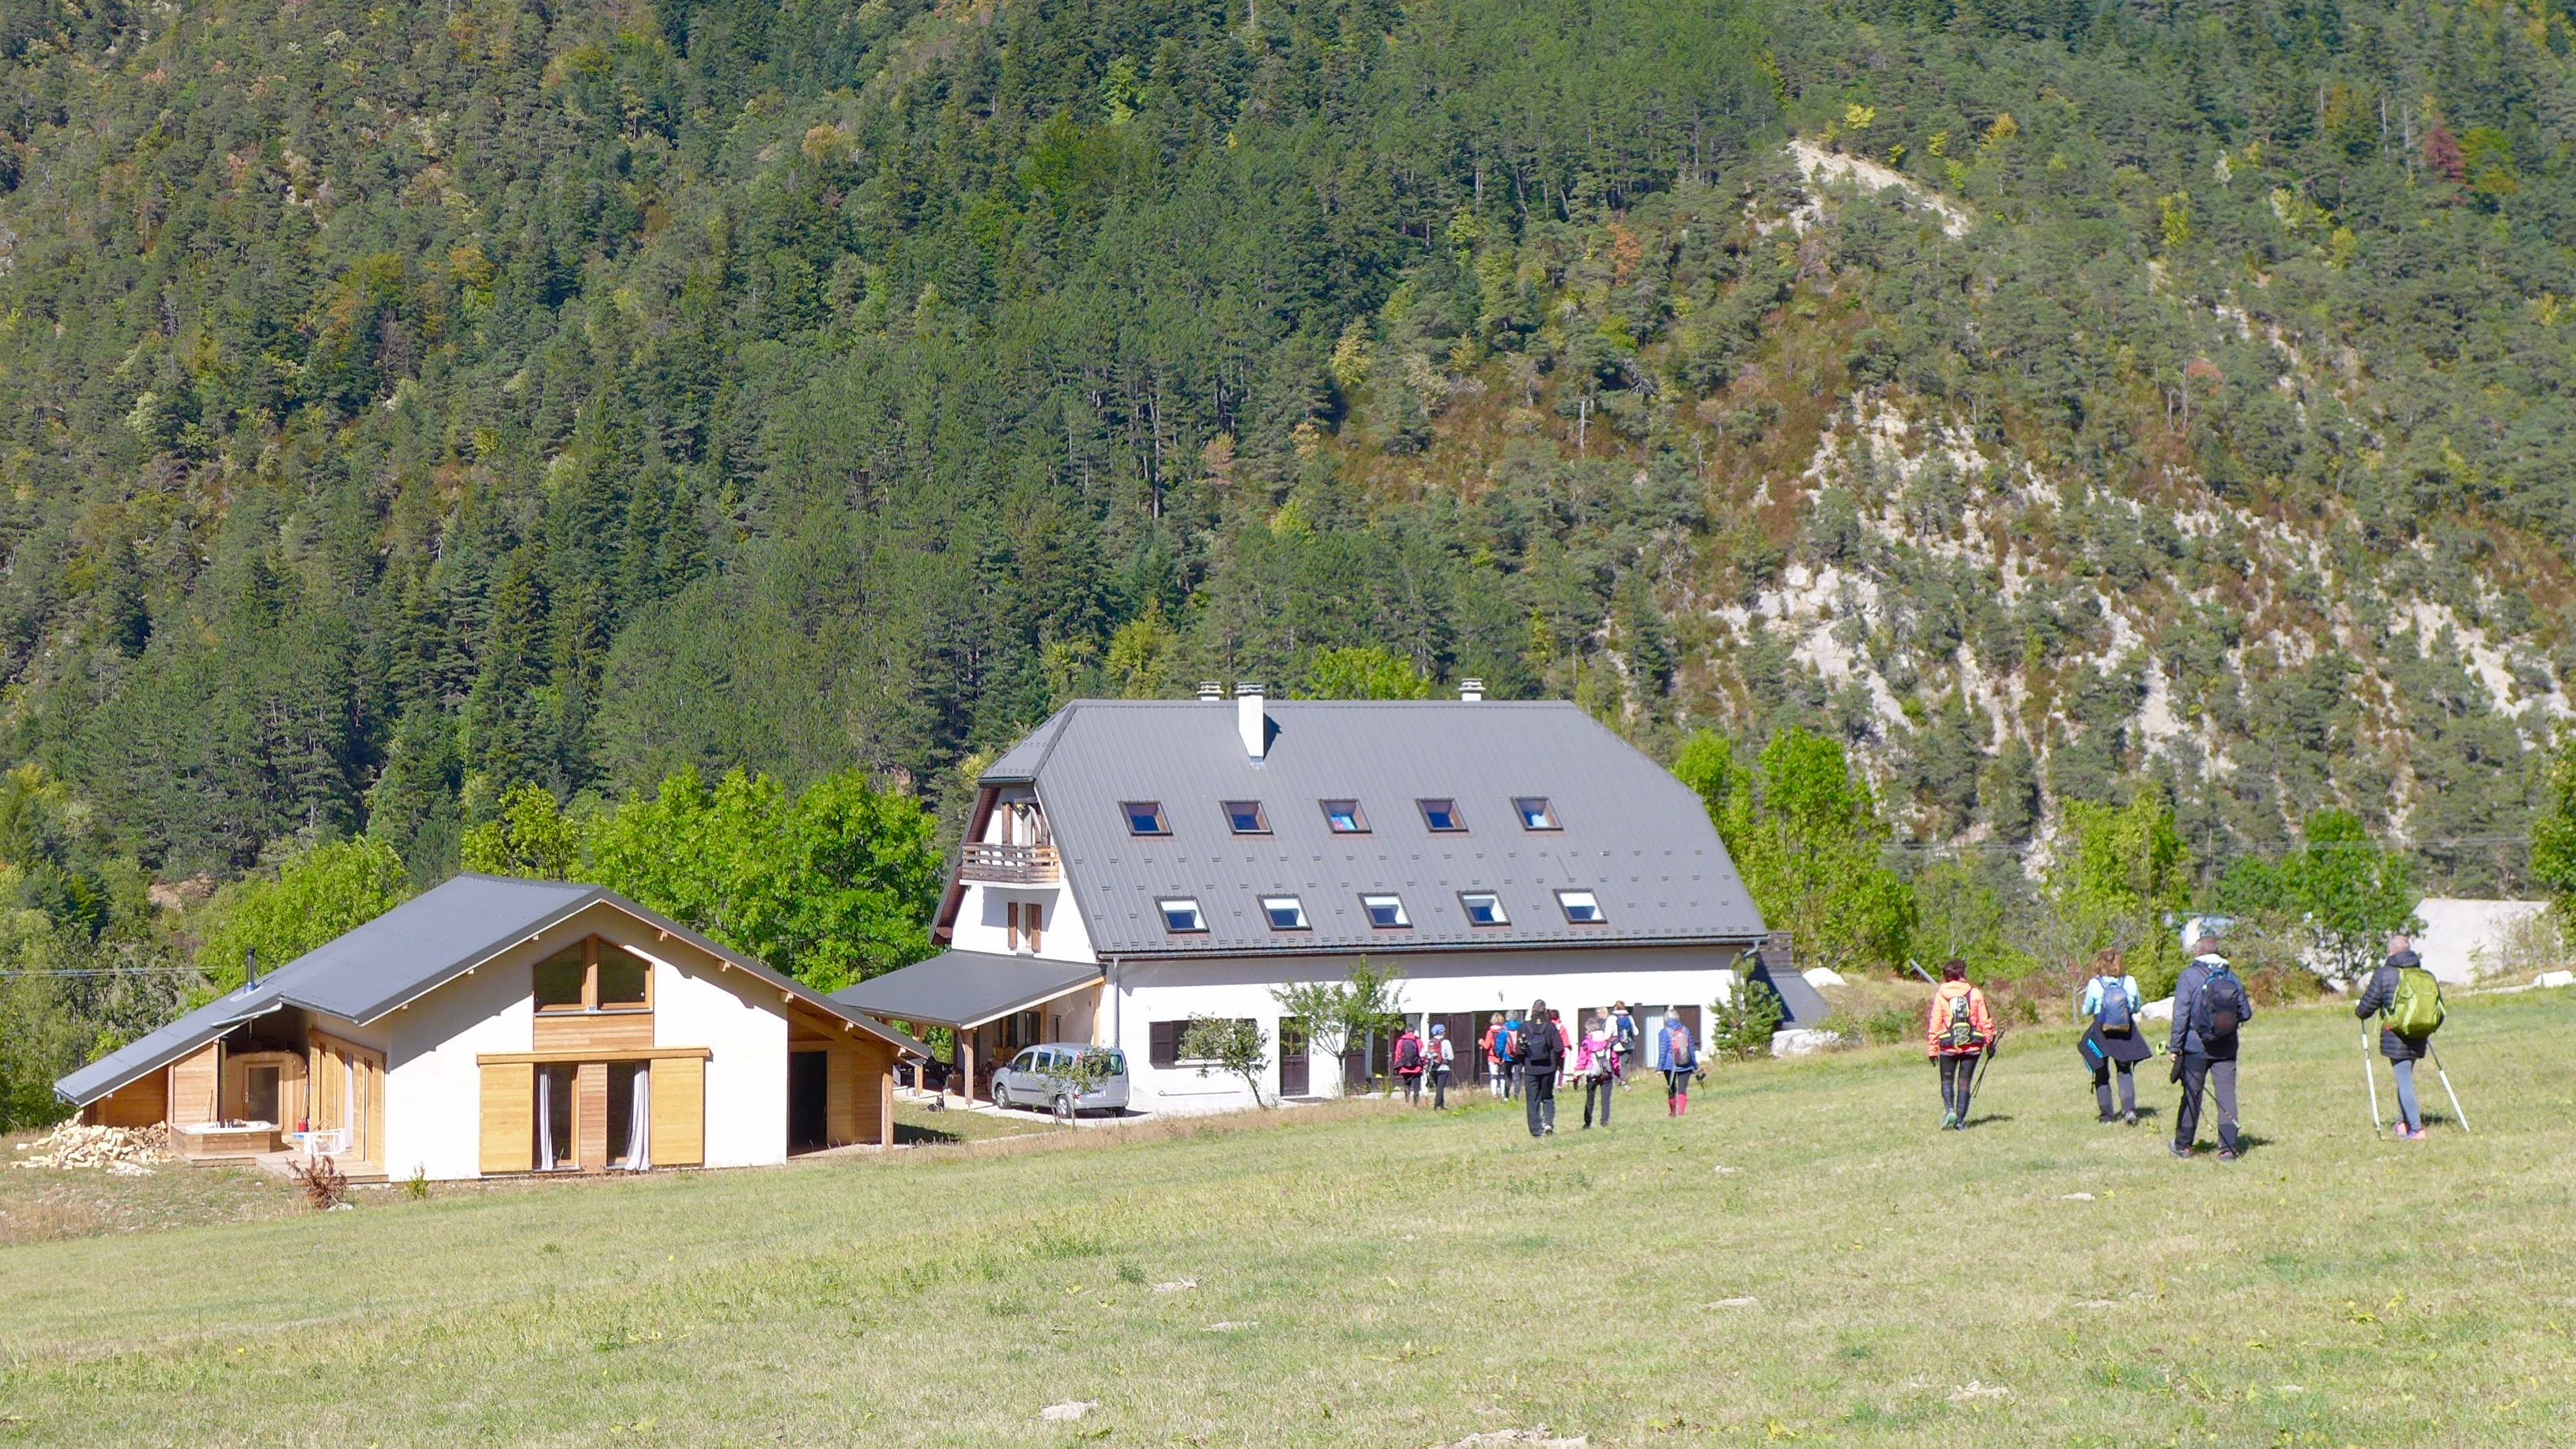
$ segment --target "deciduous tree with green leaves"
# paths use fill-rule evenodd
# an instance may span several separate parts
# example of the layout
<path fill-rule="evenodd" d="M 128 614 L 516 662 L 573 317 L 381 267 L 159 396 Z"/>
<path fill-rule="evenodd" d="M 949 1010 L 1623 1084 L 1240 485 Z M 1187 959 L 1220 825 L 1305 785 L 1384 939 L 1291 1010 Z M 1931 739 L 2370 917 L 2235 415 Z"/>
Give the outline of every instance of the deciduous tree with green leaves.
<path fill-rule="evenodd" d="M 1905 959 L 1916 916 L 1911 891 L 1880 859 L 1887 832 L 1871 789 L 1852 773 L 1840 743 L 1794 726 L 1773 734 L 1750 771 L 1743 768 L 1726 739 L 1704 729 L 1687 740 L 1675 759 L 1674 772 L 1701 797 L 1765 921 L 1773 930 L 1788 930 L 1802 964 L 1849 970 L 1870 967 L 1896 969 Z"/>
<path fill-rule="evenodd" d="M 1185 1028 L 1178 1048 L 1182 1059 L 1198 1062 L 1198 1074 L 1203 1078 L 1219 1071 L 1242 1078 L 1259 1106 L 1271 1105 L 1264 1097 L 1262 1083 L 1268 1064 L 1268 1039 L 1257 1020 L 1193 1015 Z"/>
<path fill-rule="evenodd" d="M 2357 816 L 2339 809 L 2310 814 L 2304 825 L 2302 846 L 2276 863 L 2249 856 L 2231 865 L 2216 896 L 2221 909 L 2237 913 L 2276 915 L 2306 936 L 2310 961 L 2328 975 L 2351 980 L 2379 962 L 2388 934 L 2421 928 L 2414 911 L 2423 894 L 2413 883 L 2411 865 L 2405 854 L 2380 847 Z"/>
<path fill-rule="evenodd" d="M 217 994 L 242 984 L 247 954 L 255 950 L 262 971 L 274 969 L 400 905 L 412 892 L 401 855 L 391 845 L 370 836 L 315 845 L 282 861 L 274 876 L 254 875 L 221 888 L 208 905 L 207 926 L 196 955 L 197 964 Z"/>

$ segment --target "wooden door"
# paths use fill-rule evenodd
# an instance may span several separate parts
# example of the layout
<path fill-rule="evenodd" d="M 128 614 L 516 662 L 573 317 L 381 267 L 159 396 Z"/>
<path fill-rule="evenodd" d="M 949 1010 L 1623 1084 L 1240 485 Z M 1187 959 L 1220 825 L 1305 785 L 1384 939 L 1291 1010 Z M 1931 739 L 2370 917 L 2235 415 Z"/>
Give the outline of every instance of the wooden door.
<path fill-rule="evenodd" d="M 1311 1070 L 1310 1049 L 1305 1020 L 1298 1017 L 1282 1017 L 1279 1026 L 1279 1094 L 1283 1097 L 1298 1097 L 1308 1095 L 1311 1089 Z"/>

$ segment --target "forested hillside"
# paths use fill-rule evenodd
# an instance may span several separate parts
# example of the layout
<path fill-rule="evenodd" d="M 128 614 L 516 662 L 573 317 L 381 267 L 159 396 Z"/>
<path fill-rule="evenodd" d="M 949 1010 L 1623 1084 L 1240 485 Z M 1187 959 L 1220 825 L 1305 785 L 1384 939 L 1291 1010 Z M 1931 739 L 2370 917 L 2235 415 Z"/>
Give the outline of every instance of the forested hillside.
<path fill-rule="evenodd" d="M 2340 807 L 2461 891 L 2531 889 L 2523 844 L 2575 663 L 2576 30 L 2555 4 L 1472 0 L 1042 0 L 641 3 L 20 0 L 0 12 L 0 652 L 8 746 L 46 823 L 9 848 L 19 907 L 97 935 L 149 917 L 148 883 L 227 878 L 312 840 L 368 835 L 433 880 L 516 786 L 615 801 L 683 767 L 765 770 L 792 787 L 856 768 L 953 814 L 962 769 L 1076 694 L 1183 694 L 1201 676 L 1348 688 L 1321 650 L 1382 649 L 1402 688 L 1480 675 L 1498 695 L 1574 697 L 1662 755 L 1708 726 L 1751 755 L 1789 724 L 1847 744 L 1897 845 L 1966 855 L 1998 882 L 2046 862 L 2069 807 L 2165 798 L 2197 879 L 2298 846 L 2311 813 Z"/>

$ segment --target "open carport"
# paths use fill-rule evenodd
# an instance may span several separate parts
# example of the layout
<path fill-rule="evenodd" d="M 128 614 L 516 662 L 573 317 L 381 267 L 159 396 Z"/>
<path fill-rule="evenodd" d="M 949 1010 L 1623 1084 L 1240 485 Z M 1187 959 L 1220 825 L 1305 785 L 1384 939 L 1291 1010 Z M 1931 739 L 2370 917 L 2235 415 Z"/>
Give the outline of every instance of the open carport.
<path fill-rule="evenodd" d="M 1095 965 L 1034 957 L 953 950 L 832 994 L 833 1003 L 877 1017 L 909 1023 L 917 1036 L 935 1027 L 947 1027 L 955 1042 L 948 1087 L 952 1094 L 981 1099 L 995 1062 L 1006 1061 L 1023 1047 L 1046 1041 L 1093 1041 L 1103 971 Z"/>

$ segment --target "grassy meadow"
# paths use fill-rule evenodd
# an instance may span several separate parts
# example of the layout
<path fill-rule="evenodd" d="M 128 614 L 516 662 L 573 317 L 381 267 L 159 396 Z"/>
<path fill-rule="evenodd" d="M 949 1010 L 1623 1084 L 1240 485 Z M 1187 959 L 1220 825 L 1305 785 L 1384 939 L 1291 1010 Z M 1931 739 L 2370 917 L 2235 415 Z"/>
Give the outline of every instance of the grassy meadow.
<path fill-rule="evenodd" d="M 73 1195 L 137 1194 L 148 1210 L 66 1216 L 62 1174 L 1 1168 L 0 1223 L 51 1200 L 55 1230 L 0 1245 L 0 1444 L 829 1444 L 1447 1445 L 1477 1431 L 1541 1426 L 1603 1446 L 1723 1443 L 2401 1445 L 2563 1443 L 2576 1396 L 2567 1366 L 2576 1319 L 2576 992 L 2464 1000 L 2440 1040 L 2477 1133 L 2464 1137 L 2442 1104 L 2427 1144 L 2371 1139 L 2354 1022 L 2334 1007 L 2268 1013 L 2250 1028 L 2243 1094 L 2254 1151 L 2234 1165 L 2165 1155 L 2173 1099 L 2157 1063 L 2141 1081 L 2157 1115 L 2136 1129 L 2097 1126 L 2068 1031 L 2019 1033 L 1994 1067 L 1971 1132 L 1941 1134 L 1931 1070 L 1900 1048 L 1714 1071 L 1680 1123 L 1641 1082 L 1609 1131 L 1577 1131 L 1578 1101 L 1562 1103 L 1558 1137 L 1534 1144 L 1510 1111 L 1482 1104 L 1442 1117 L 1360 1102 L 1278 1116 L 1032 1136 L 753 1171 L 368 1196 L 357 1212 L 244 1209 L 261 1188 L 90 1178 Z M 194 1191 L 211 1204 L 194 1226 L 167 1201 Z M 1076 1422 L 1041 1422 L 1043 1406 L 1095 1402 Z"/>

